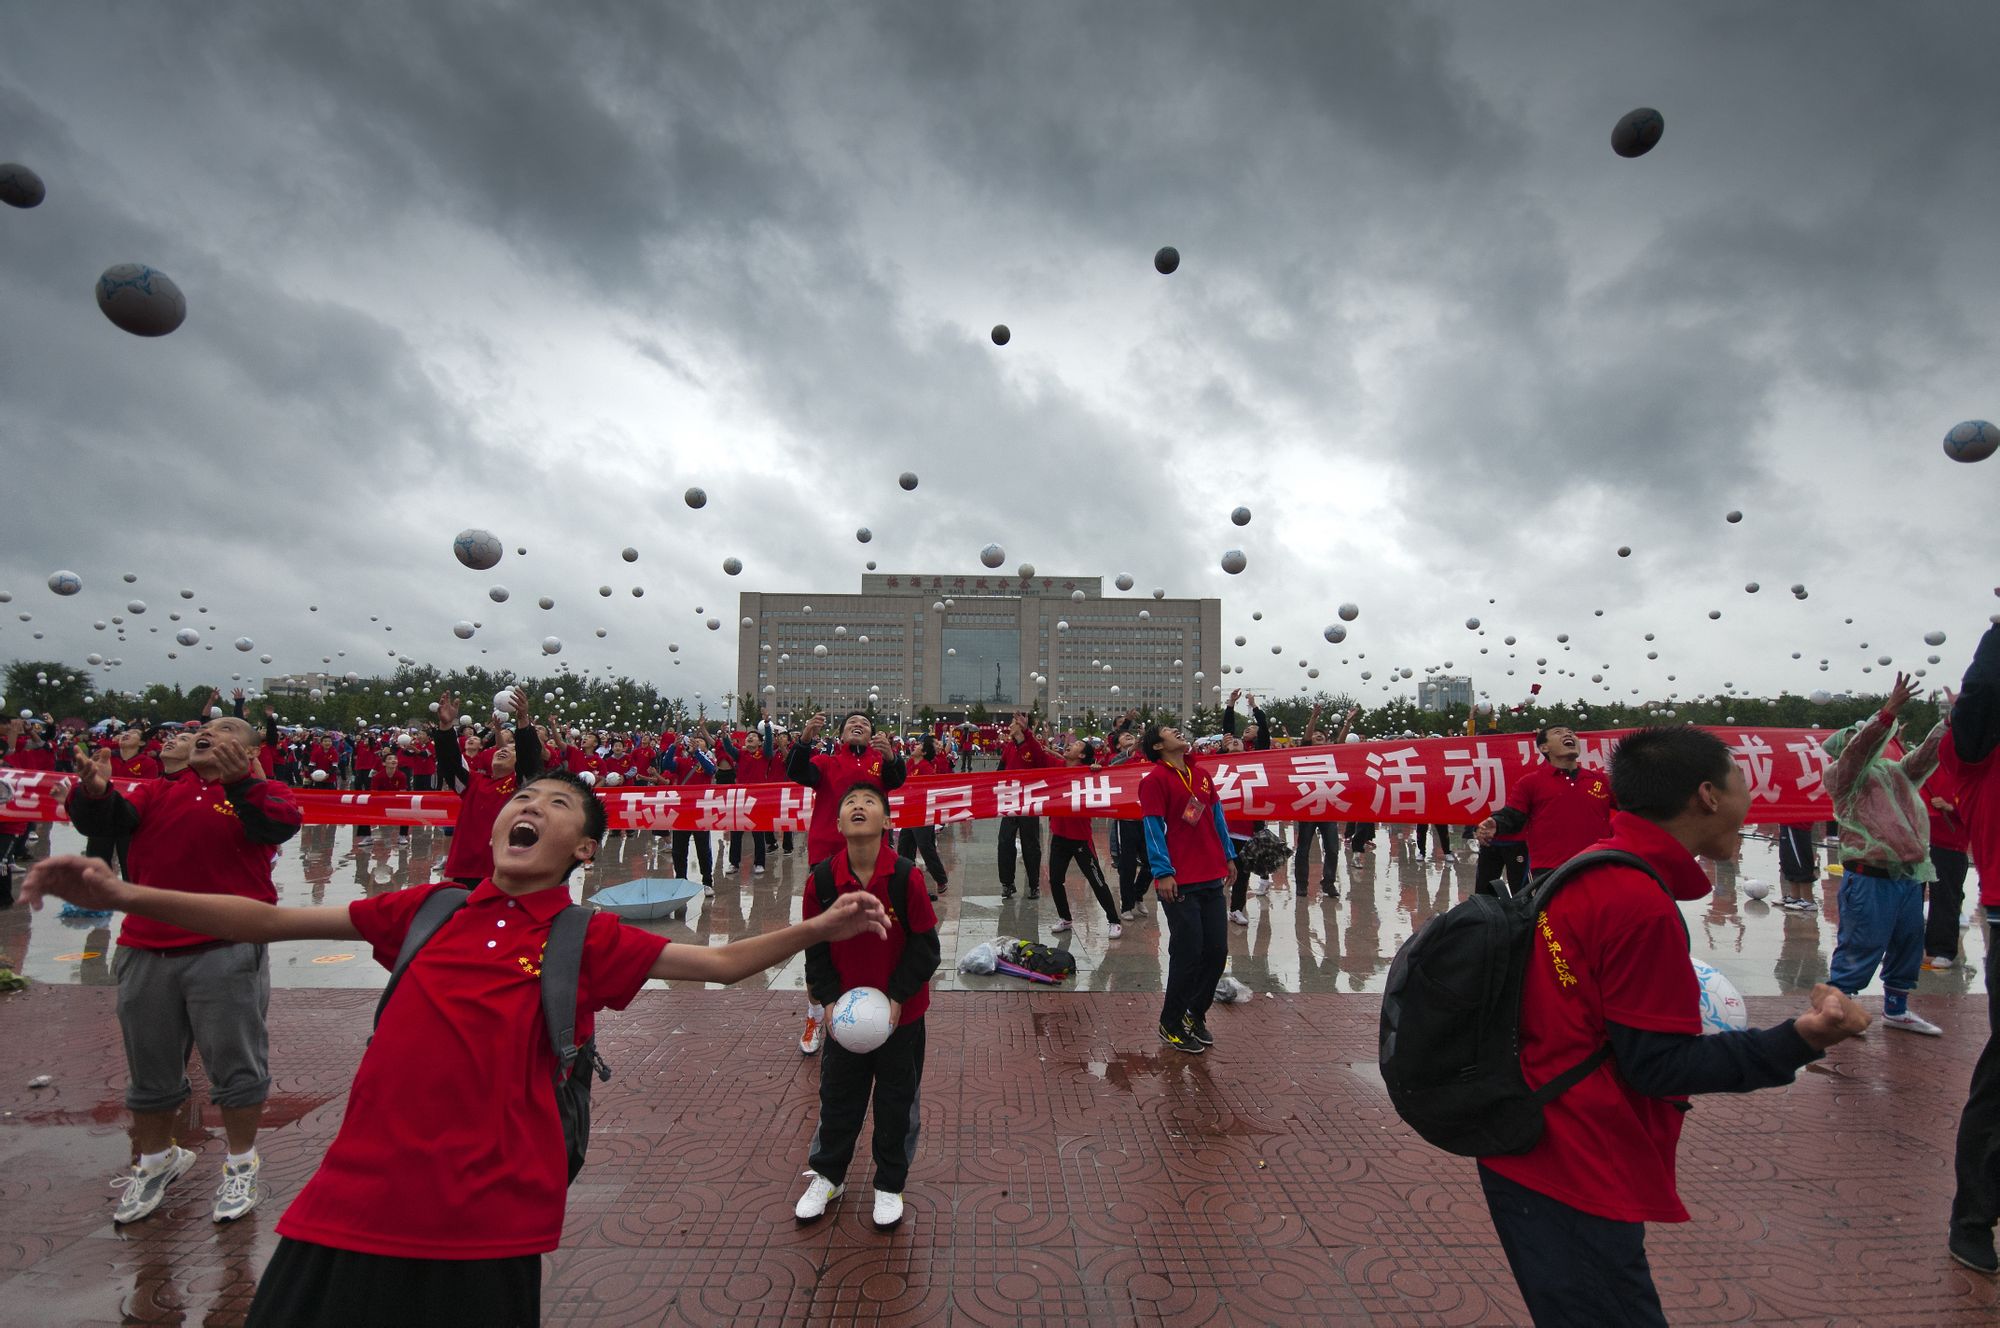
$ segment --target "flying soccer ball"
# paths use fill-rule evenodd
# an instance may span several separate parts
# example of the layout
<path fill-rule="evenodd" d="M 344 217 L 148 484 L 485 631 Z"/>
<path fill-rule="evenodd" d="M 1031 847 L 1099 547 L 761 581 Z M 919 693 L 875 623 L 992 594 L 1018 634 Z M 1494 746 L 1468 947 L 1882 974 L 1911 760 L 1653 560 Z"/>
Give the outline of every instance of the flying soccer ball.
<path fill-rule="evenodd" d="M 178 328 L 185 319 L 187 308 L 185 296 L 165 274 L 142 264 L 124 263 L 107 268 L 96 282 L 96 300 L 102 312 L 115 326 L 136 336 L 149 337 L 165 336 Z"/>
<path fill-rule="evenodd" d="M 51 574 L 47 581 L 48 589 L 61 596 L 68 596 L 76 594 L 82 589 L 82 583 L 80 577 L 72 571 L 60 570 Z"/>
<path fill-rule="evenodd" d="M 472 570 L 487 570 L 497 565 L 504 553 L 504 547 L 493 533 L 478 528 L 468 528 L 457 535 L 453 544 L 454 555 L 461 564 Z"/>
<path fill-rule="evenodd" d="M 998 568 L 1005 560 L 1005 552 L 998 544 L 988 544 L 980 553 L 981 562 L 988 568 Z"/>
<path fill-rule="evenodd" d="M 1247 566 L 1247 558 L 1241 550 L 1232 549 L 1225 552 L 1221 560 L 1222 569 L 1227 573 L 1234 575 L 1243 572 Z"/>
<path fill-rule="evenodd" d="M 1643 156 L 1660 142 L 1664 132 L 1664 119 L 1660 112 L 1650 107 L 1640 107 L 1629 112 L 1618 120 L 1611 134 L 1611 144 L 1616 154 L 1629 159 Z"/>
<path fill-rule="evenodd" d="M 1983 420 L 1969 420 L 1954 426 L 1945 436 L 1943 443 L 1944 453 L 1952 460 L 1963 463 L 1979 462 L 1991 457 L 2000 446 L 2000 429 Z"/>

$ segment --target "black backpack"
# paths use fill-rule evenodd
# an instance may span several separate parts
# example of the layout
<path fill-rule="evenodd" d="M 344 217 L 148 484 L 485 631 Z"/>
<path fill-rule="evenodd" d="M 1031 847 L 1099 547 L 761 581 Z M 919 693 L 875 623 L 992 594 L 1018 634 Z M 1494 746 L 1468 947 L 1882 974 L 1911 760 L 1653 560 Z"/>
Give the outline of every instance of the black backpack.
<path fill-rule="evenodd" d="M 567 1151 L 568 1181 L 573 1182 L 585 1163 L 590 1133 L 592 1074 L 607 1082 L 612 1070 L 598 1053 L 594 1037 L 578 1046 L 575 1037 L 577 996 L 584 943 L 592 909 L 572 904 L 556 914 L 542 957 L 541 996 L 545 1024 L 557 1062 L 553 1087 Z M 406 969 L 420 950 L 470 895 L 466 889 L 452 887 L 436 890 L 421 905 L 411 923 L 376 1010 L 376 1024 Z"/>
<path fill-rule="evenodd" d="M 1390 968 L 1382 1002 L 1379 1033 L 1379 1066 L 1395 1111 L 1429 1143 L 1451 1153 L 1472 1157 L 1526 1153 L 1543 1134 L 1543 1107 L 1601 1066 L 1613 1050 L 1608 1043 L 1535 1091 L 1528 1088 L 1521 1069 L 1520 1017 L 1525 969 L 1534 946 L 1536 922 L 1558 888 L 1587 868 L 1614 863 L 1638 869 L 1667 889 L 1657 872 L 1641 858 L 1616 849 L 1582 853 L 1518 895 L 1475 895 L 1429 921 L 1400 948 Z"/>

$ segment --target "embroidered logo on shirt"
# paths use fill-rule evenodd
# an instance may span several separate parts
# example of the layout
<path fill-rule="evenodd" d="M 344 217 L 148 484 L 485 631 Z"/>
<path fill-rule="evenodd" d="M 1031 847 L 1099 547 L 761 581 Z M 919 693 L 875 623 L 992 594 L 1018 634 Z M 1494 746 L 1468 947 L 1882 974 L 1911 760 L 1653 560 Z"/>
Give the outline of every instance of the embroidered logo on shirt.
<path fill-rule="evenodd" d="M 209 804 L 212 810 L 236 819 L 238 814 L 229 800 L 225 797 Z"/>
<path fill-rule="evenodd" d="M 547 943 L 545 939 L 534 960 L 530 960 L 525 956 L 518 956 L 515 961 L 529 976 L 539 978 L 541 974 L 541 963 L 545 955 Z"/>
<path fill-rule="evenodd" d="M 1566 988 L 1576 985 L 1578 980 L 1571 970 L 1562 953 L 1562 945 L 1554 936 L 1545 909 L 1538 916 L 1537 928 L 1547 950 L 1559 985 Z"/>
<path fill-rule="evenodd" d="M 1602 779 L 1594 779 L 1587 791 L 1593 796 L 1602 799 L 1608 799 L 1610 793 L 1607 786 Z"/>

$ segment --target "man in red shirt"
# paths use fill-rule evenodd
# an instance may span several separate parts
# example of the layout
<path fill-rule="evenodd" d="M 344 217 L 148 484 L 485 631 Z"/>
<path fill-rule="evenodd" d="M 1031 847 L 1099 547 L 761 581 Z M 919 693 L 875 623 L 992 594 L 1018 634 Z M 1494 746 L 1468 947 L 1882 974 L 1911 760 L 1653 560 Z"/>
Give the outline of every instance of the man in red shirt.
<path fill-rule="evenodd" d="M 1990 1276 L 2000 1272 L 2000 1257 L 1995 1257 L 1994 1228 L 2000 1221 L 2000 965 L 1993 957 L 2000 954 L 2000 755 L 2000 643 L 2000 624 L 1985 632 L 1950 710 L 1950 733 L 1941 745 L 1941 765 L 1955 785 L 1958 811 L 1966 830 L 1971 860 L 1979 872 L 1980 902 L 1987 929 L 1985 984 L 1988 997 L 1989 1037 L 1974 1068 L 1968 1098 L 1961 1117 L 1956 1144 L 1956 1190 L 1952 1206 L 1949 1251 L 1962 1264 Z"/>
<path fill-rule="evenodd" d="M 371 773 L 367 786 L 369 792 L 394 793 L 407 792 L 409 788 L 409 776 L 403 768 L 397 751 L 392 748 L 383 753 L 378 764 Z M 372 838 L 372 826 L 363 824 L 356 827 L 355 836 L 356 840 Z M 399 827 L 399 838 L 405 840 L 409 839 L 409 826 Z"/>
<path fill-rule="evenodd" d="M 1229 957 L 1223 880 L 1235 855 L 1211 775 L 1188 764 L 1189 742 L 1175 727 L 1148 725 L 1139 743 L 1143 757 L 1153 764 L 1138 788 L 1142 827 L 1153 884 L 1169 929 L 1169 962 L 1158 1035 L 1170 1046 L 1187 1054 L 1202 1054 L 1213 1042 L 1204 1020 Z"/>
<path fill-rule="evenodd" d="M 228 1151 L 213 1216 L 218 1223 L 243 1216 L 258 1202 L 256 1138 L 269 1088 L 268 1042 L 269 962 L 266 949 L 137 914 L 126 916 L 119 937 L 117 1008 L 129 1073 L 126 1097 L 138 1159 L 125 1179 L 113 1222 L 132 1223 L 154 1212 L 169 1185 L 193 1165 L 196 1155 L 172 1140 L 174 1116 L 191 1091 L 185 1067 L 190 1047 L 199 1047 L 214 1102 L 221 1110 Z M 258 731 L 245 720 L 228 716 L 205 723 L 194 740 L 188 776 L 113 789 L 108 753 L 83 762 L 66 802 L 73 825 L 87 836 L 130 836 L 130 873 L 170 898 L 202 896 L 275 903 L 272 869 L 278 846 L 296 835 L 302 818 L 287 787 L 257 776 Z"/>
<path fill-rule="evenodd" d="M 1015 895 L 1016 839 L 1028 879 L 1028 897 L 1032 899 L 1040 896 L 1041 866 L 1041 821 L 1037 816 L 1000 816 L 998 830 L 998 868 L 1003 900 Z M 1001 750 L 999 769 L 1003 771 L 1054 767 L 1062 763 L 1043 746 L 1032 730 L 1025 714 L 1017 712 L 1013 717 Z"/>
<path fill-rule="evenodd" d="M 1519 1057 L 1528 1088 L 1538 1088 L 1610 1048 L 1598 1067 L 1544 1107 L 1544 1134 L 1527 1153 L 1479 1158 L 1479 1174 L 1497 1231 L 1533 1321 L 1540 1325 L 1666 1324 L 1644 1251 L 1645 1222 L 1689 1220 L 1675 1189 L 1675 1152 L 1689 1093 L 1740 1091 L 1789 1083 L 1799 1068 L 1869 1024 L 1865 1011 L 1829 985 L 1815 987 L 1807 1014 L 1768 1029 L 1701 1035 L 1700 993 L 1677 900 L 1699 899 L 1711 886 L 1694 855 L 1733 860 L 1750 799 L 1743 775 L 1720 740 L 1697 728 L 1643 729 L 1625 738 L 1611 757 L 1611 777 L 1620 806 L 1607 847 L 1644 858 L 1661 880 L 1617 863 L 1585 868 L 1542 905 L 1522 986 Z"/>
<path fill-rule="evenodd" d="M 558 1067 L 542 1013 L 539 962 L 555 917 L 572 903 L 566 879 L 600 849 L 606 823 L 603 805 L 578 778 L 563 772 L 544 775 L 514 792 L 488 840 L 495 870 L 414 956 L 363 1055 L 336 1138 L 319 1168 L 278 1223 L 279 1244 L 246 1318 L 250 1328 L 350 1328 L 354 1324 L 513 1325 L 539 1322 L 541 1256 L 559 1245 L 566 1197 L 567 1149 L 551 1086 Z M 421 904 L 441 885 L 405 889 L 337 907 L 279 907 L 261 900 L 150 889 L 123 882 L 92 858 L 61 857 L 43 864 L 27 881 L 26 894 L 36 908 L 44 895 L 259 945 L 278 940 L 367 941 L 384 967 L 392 967 Z M 887 932 L 888 919 L 875 897 L 857 891 L 811 921 L 722 946 L 677 945 L 600 912 L 589 918 L 577 996 L 577 1044 L 591 1037 L 595 1010 L 626 1007 L 647 979 L 731 983 L 786 961 L 812 944 Z"/>
<path fill-rule="evenodd" d="M 896 909 L 891 882 L 900 858 L 887 847 L 888 796 L 872 784 L 856 783 L 842 796 L 839 812 L 846 850 L 824 861 L 839 899 L 850 894 L 868 894 L 882 905 L 890 922 L 886 936 L 864 933 L 849 940 L 812 946 L 807 952 L 807 982 L 814 1001 L 829 1006 L 854 987 L 873 987 L 888 996 L 891 1033 L 882 1045 L 869 1052 L 851 1052 L 836 1039 L 827 1046 L 821 1073 L 821 1119 L 814 1136 L 807 1189 L 794 1208 L 799 1221 L 815 1221 L 841 1192 L 873 1090 L 874 1225 L 880 1230 L 895 1226 L 903 1216 L 903 1193 L 917 1143 L 930 978 L 939 966 L 941 952 L 937 924 L 921 872 L 911 865 L 903 913 Z M 808 876 L 801 915 L 811 922 L 822 910 L 817 882 Z"/>
<path fill-rule="evenodd" d="M 1579 769 L 1580 745 L 1576 733 L 1566 726 L 1552 725 L 1537 730 L 1536 742 L 1547 762 L 1513 784 L 1505 805 L 1478 825 L 1475 835 L 1482 846 L 1497 838 L 1525 837 L 1531 877 L 1552 871 L 1609 834 L 1610 816 L 1618 805 L 1611 781 L 1600 773 Z"/>
<path fill-rule="evenodd" d="M 937 848 L 935 825 L 905 826 L 897 837 L 897 854 L 901 857 L 915 862 L 921 855 L 931 886 L 930 897 L 934 899 L 948 888 L 948 877 Z M 938 751 L 934 737 L 927 735 L 921 740 L 917 759 L 907 762 L 908 773 L 918 776 L 944 775 L 951 772 L 950 757 Z"/>

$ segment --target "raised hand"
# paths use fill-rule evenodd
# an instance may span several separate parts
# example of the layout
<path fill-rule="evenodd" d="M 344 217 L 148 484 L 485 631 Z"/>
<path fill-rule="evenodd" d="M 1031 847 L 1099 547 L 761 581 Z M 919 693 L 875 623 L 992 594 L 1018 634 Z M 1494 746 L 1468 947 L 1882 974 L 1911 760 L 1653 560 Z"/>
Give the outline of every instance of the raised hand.
<path fill-rule="evenodd" d="M 215 772 L 215 781 L 226 786 L 244 780 L 258 765 L 254 752 L 233 737 L 211 732 L 208 736 Z"/>
<path fill-rule="evenodd" d="M 516 729 L 530 726 L 532 722 L 529 697 L 524 689 L 518 688 L 513 693 L 512 715 Z"/>
<path fill-rule="evenodd" d="M 832 906 L 819 914 L 814 920 L 828 941 L 844 940 L 867 932 L 883 938 L 887 937 L 888 915 L 880 901 L 871 893 L 856 890 L 840 895 Z"/>
<path fill-rule="evenodd" d="M 1913 681 L 1909 675 L 1899 672 L 1894 685 L 1883 707 L 1884 712 L 1892 717 L 1898 714 L 1914 695 Z"/>
<path fill-rule="evenodd" d="M 86 752 L 79 750 L 75 764 L 79 784 L 85 795 L 93 798 L 102 796 L 109 790 L 112 768 L 110 751 Z"/>
<path fill-rule="evenodd" d="M 802 739 L 809 744 L 817 741 L 827 722 L 827 716 L 823 712 L 815 714 L 805 722 L 802 732 Z"/>
<path fill-rule="evenodd" d="M 459 707 L 454 694 L 447 690 L 440 693 L 437 699 L 438 708 L 437 713 L 439 726 L 449 728 L 455 725 L 459 717 Z"/>

